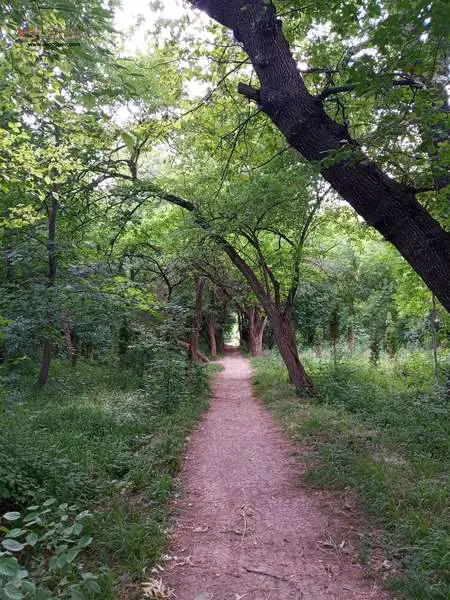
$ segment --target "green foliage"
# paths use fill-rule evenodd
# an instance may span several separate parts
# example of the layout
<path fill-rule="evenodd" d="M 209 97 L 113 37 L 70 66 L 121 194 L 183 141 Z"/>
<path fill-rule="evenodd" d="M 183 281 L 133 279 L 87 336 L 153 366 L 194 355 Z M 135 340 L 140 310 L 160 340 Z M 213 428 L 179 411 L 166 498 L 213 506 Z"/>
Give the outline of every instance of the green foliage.
<path fill-rule="evenodd" d="M 41 505 L 28 506 L 22 515 L 20 512 L 10 512 L 3 514 L 3 525 L 0 529 L 0 545 L 3 550 L 0 554 L 0 599 L 5 600 L 18 600 L 25 599 L 48 600 L 59 598 L 75 600 L 98 597 L 101 589 L 97 581 L 98 577 L 84 569 L 82 553 L 92 542 L 92 537 L 85 534 L 86 521 L 93 516 L 86 511 L 78 512 L 75 506 L 70 506 L 66 503 L 57 505 L 55 499 L 48 499 Z"/>
<path fill-rule="evenodd" d="M 450 548 L 450 531 L 447 512 L 447 499 L 450 492 L 445 468 L 450 458 L 450 425 L 445 384 L 434 385 L 432 357 L 419 353 L 408 355 L 402 353 L 391 363 L 381 363 L 377 369 L 360 359 L 342 361 L 335 370 L 323 362 L 307 358 L 306 364 L 316 383 L 317 395 L 312 401 L 299 403 L 285 379 L 280 359 L 272 353 L 253 361 L 256 369 L 255 389 L 292 439 L 299 444 L 308 444 L 314 449 L 307 477 L 314 484 L 322 487 L 357 488 L 363 511 L 374 516 L 385 527 L 384 548 L 389 560 L 404 568 L 399 577 L 389 582 L 407 600 L 444 600 L 450 594 L 450 582 L 446 558 Z"/>
<path fill-rule="evenodd" d="M 297 339 L 315 348 L 319 364 L 310 364 L 320 392 L 302 429 L 313 438 L 325 422 L 329 430 L 320 450 L 325 467 L 314 474 L 317 480 L 354 483 L 377 512 L 412 529 L 408 508 L 423 494 L 425 504 L 441 501 L 424 473 L 439 477 L 435 470 L 447 452 L 441 387 L 430 389 L 428 360 L 418 353 L 404 361 L 405 348 L 427 350 L 433 341 L 430 326 L 431 295 L 403 259 L 336 199 L 318 176 L 318 165 L 307 164 L 289 148 L 261 111 L 229 93 L 248 67 L 242 47 L 230 43 L 222 28 L 208 27 L 208 53 L 188 18 L 157 24 L 146 52 L 125 59 L 116 46 L 121 37 L 113 29 L 115 1 L 65 0 L 45 6 L 28 1 L 9 0 L 0 17 L 0 197 L 0 510 L 11 512 L 54 496 L 56 503 L 93 507 L 95 539 L 84 559 L 89 563 L 108 563 L 129 582 L 139 578 L 164 545 L 166 506 L 187 433 L 206 404 L 205 369 L 191 365 L 183 347 L 190 334 L 194 302 L 193 273 L 207 277 L 219 296 L 204 309 L 215 316 L 219 328 L 229 327 L 231 312 L 256 302 L 241 274 L 221 254 L 214 234 L 224 236 L 249 264 L 276 303 L 292 297 L 299 282 L 294 315 Z M 448 169 L 448 144 L 445 138 L 445 7 L 443 2 L 348 2 L 321 0 L 299 10 L 296 2 L 289 0 L 282 5 L 285 32 L 295 45 L 296 59 L 310 68 L 304 79 L 311 93 L 349 84 L 355 89 L 324 101 L 327 112 L 342 123 L 383 169 L 406 184 L 432 189 Z M 422 584 L 408 580 L 425 597 L 433 576 L 422 576 L 421 567 L 438 573 L 437 552 L 445 556 L 446 538 L 425 509 L 417 518 L 418 533 L 405 532 L 404 539 L 430 539 L 419 558 L 407 554 Z M 424 484 L 410 494 L 405 474 L 373 458 L 369 430 L 380 445 L 402 455 Z M 161 200 L 160 187 L 194 201 L 210 224 L 210 231 L 199 230 L 198 220 Z M 50 348 L 54 361 L 45 393 L 31 390 L 43 347 Z M 53 593 L 78 599 L 95 580 L 76 583 L 70 565 Z M 423 204 L 442 224 L 449 221 L 445 190 L 422 194 Z M 20 556 L 5 557 L 13 572 L 8 599 L 25 592 L 24 550 Z M 437 346 L 444 357 L 450 337 L 450 317 L 438 306 Z M 345 159 L 350 169 L 355 150 L 345 145 L 338 151 L 323 155 L 322 167 Z M 117 577 L 110 573 L 99 577 L 104 599 L 117 597 Z M 49 242 L 49 206 L 56 208 L 56 238 Z M 337 354 L 345 356 L 343 333 L 347 335 L 347 354 L 360 357 L 336 367 Z M 392 478 L 401 506 L 380 488 Z M 325 339 L 332 344 L 336 369 L 331 377 L 328 363 Z M 47 261 L 53 251 L 57 264 L 56 281 L 50 281 Z M 208 102 L 193 98 L 191 87 L 209 89 Z M 414 82 L 414 86 L 393 86 L 393 76 Z M 397 362 L 386 366 L 382 346 Z M 282 383 L 277 393 L 290 393 L 289 385 Z M 45 552 L 36 543 L 37 563 Z M 279 364 L 273 363 L 273 379 L 278 378 Z M 60 564 L 71 549 L 61 549 Z M 34 576 L 34 562 L 25 568 Z"/>
<path fill-rule="evenodd" d="M 370 341 L 370 359 L 371 363 L 375 366 L 378 364 L 380 356 L 381 344 L 381 338 L 379 328 L 376 323 L 372 331 Z"/>
<path fill-rule="evenodd" d="M 398 351 L 398 339 L 397 330 L 394 322 L 390 313 L 389 312 L 386 324 L 385 337 L 384 342 L 384 346 L 388 354 L 391 358 L 395 357 Z"/>
<path fill-rule="evenodd" d="M 340 336 L 340 317 L 339 306 L 335 305 L 332 310 L 329 316 L 329 324 L 328 322 L 329 330 L 329 338 L 331 342 L 333 350 L 333 357 L 334 363 L 336 366 L 337 358 L 337 351 L 336 346 Z"/>
<path fill-rule="evenodd" d="M 173 478 L 180 466 L 186 437 L 206 406 L 208 391 L 205 368 L 195 368 L 183 381 L 182 402 L 171 402 L 169 410 L 163 397 L 159 406 L 158 399 L 145 390 L 142 379 L 127 368 L 116 364 L 99 366 L 80 360 L 76 370 L 56 361 L 54 376 L 45 389 L 38 393 L 33 391 L 31 377 L 28 381 L 23 377 L 3 389 L 3 405 L 0 415 L 0 426 L 3 431 L 0 467 L 2 475 L 1 502 L 5 511 L 27 514 L 26 508 L 30 503 L 40 506 L 50 495 L 56 499 L 41 518 L 46 527 L 55 521 L 58 530 L 51 534 L 54 541 L 63 526 L 70 526 L 75 516 L 70 507 L 73 503 L 91 512 L 92 516 L 84 527 L 86 531 L 69 543 L 64 553 L 77 546 L 78 540 L 86 534 L 94 538 L 82 560 L 86 573 L 98 571 L 99 565 L 108 566 L 109 570 L 100 569 L 96 583 L 101 586 L 101 598 L 112 600 L 118 597 L 120 587 L 125 582 L 140 581 L 144 572 L 158 557 L 166 544 L 168 502 L 174 491 Z M 46 565 L 42 575 L 42 585 L 50 586 L 54 582 L 60 597 L 79 598 L 69 585 L 93 586 L 93 582 L 69 578 L 69 572 L 81 557 L 68 564 L 61 588 L 48 567 L 46 546 L 38 544 L 34 550 L 33 563 Z M 9 403 L 8 399 L 15 385 L 22 385 L 22 401 Z M 31 577 L 34 572 L 26 563 L 32 582 L 41 581 Z M 151 372 L 145 375 L 150 387 Z M 62 510 L 58 521 L 53 515 Z M 24 566 L 21 553 L 18 562 Z M 62 519 L 64 511 L 70 516 Z M 93 597 L 90 591 L 85 597 Z"/>

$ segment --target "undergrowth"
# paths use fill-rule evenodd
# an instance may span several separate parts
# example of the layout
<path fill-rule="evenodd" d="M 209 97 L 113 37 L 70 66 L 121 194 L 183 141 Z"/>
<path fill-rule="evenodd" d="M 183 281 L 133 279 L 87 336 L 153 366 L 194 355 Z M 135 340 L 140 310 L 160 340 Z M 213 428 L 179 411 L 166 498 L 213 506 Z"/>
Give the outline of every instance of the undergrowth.
<path fill-rule="evenodd" d="M 294 442 L 307 445 L 314 449 L 307 477 L 312 484 L 322 487 L 341 488 L 349 487 L 358 489 L 361 508 L 365 513 L 375 516 L 384 531 L 384 549 L 389 559 L 398 566 L 400 575 L 389 578 L 386 585 L 396 590 L 401 598 L 419 600 L 442 600 L 450 598 L 450 523 L 448 505 L 450 486 L 448 471 L 450 452 L 450 428 L 447 391 L 443 383 L 434 383 L 431 361 L 420 353 L 399 360 L 384 363 L 377 368 L 362 360 L 355 359 L 340 363 L 336 368 L 328 362 L 306 357 L 306 366 L 316 385 L 316 396 L 308 401 L 300 401 L 289 384 L 281 361 L 275 353 L 268 353 L 262 357 L 254 360 L 256 393 L 265 403 Z"/>
<path fill-rule="evenodd" d="M 149 577 L 151 567 L 166 545 L 167 533 L 168 502 L 174 492 L 173 478 L 179 469 L 186 437 L 207 405 L 208 388 L 205 368 L 184 367 L 182 380 L 176 386 L 179 397 L 167 396 L 155 377 L 155 387 L 151 385 L 151 373 L 147 372 L 143 378 L 126 369 L 111 365 L 95 366 L 86 362 L 71 370 L 64 364 L 55 364 L 53 377 L 46 388 L 39 393 L 33 392 L 31 383 L 23 373 L 17 380 L 4 382 L 0 399 L 0 512 L 26 519 L 28 505 L 40 505 L 52 498 L 65 510 L 89 510 L 93 515 L 83 527 L 93 540 L 83 552 L 82 560 L 97 576 L 102 592 L 88 591 L 83 597 L 108 599 L 143 597 L 139 583 Z M 15 527 L 16 539 L 24 548 L 14 551 L 8 541 L 1 550 L 10 552 L 2 558 L 18 557 L 23 567 L 32 550 Z M 52 588 L 53 595 L 41 598 L 82 598 L 76 595 L 69 576 L 66 588 Z M 44 580 L 48 572 L 48 548 L 35 558 L 38 564 L 40 556 Z M 3 519 L 3 540 L 11 538 L 8 520 Z M 13 597 L 34 598 L 33 594 Z M 207 372 L 218 368 L 208 365 Z M 63 519 L 72 520 L 69 513 Z M 21 393 L 16 393 L 19 382 Z"/>

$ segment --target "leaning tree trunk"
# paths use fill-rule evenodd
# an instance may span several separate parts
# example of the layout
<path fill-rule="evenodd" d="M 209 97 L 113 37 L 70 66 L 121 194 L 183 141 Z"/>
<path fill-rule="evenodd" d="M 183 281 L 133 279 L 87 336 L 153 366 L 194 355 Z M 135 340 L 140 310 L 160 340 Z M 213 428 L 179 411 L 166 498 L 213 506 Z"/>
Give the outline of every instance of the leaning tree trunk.
<path fill-rule="evenodd" d="M 250 354 L 253 356 L 260 356 L 263 352 L 263 338 L 264 332 L 267 322 L 267 316 L 260 314 L 259 307 L 253 306 L 247 310 L 248 322 L 248 343 Z"/>
<path fill-rule="evenodd" d="M 195 277 L 195 287 L 196 293 L 195 310 L 192 329 L 192 333 L 190 343 L 190 347 L 189 351 L 191 360 L 194 363 L 198 361 L 199 347 L 199 340 L 202 317 L 203 294 L 205 282 L 205 279 L 196 274 Z"/>
<path fill-rule="evenodd" d="M 292 318 L 288 310 L 286 314 L 274 313 L 270 316 L 273 332 L 282 358 L 287 368 L 290 381 L 299 392 L 309 394 L 314 392 L 314 387 L 307 375 L 299 357 Z"/>
<path fill-rule="evenodd" d="M 282 25 L 271 0 L 192 0 L 193 4 L 205 11 L 215 20 L 232 30 L 248 55 L 259 78 L 260 90 L 241 83 L 238 90 L 250 100 L 255 101 L 283 134 L 290 145 L 311 162 L 320 163 L 327 155 L 331 157 L 344 148 L 351 152 L 350 159 L 338 159 L 332 164 L 321 169 L 321 174 L 346 201 L 372 226 L 394 245 L 450 312 L 450 236 L 417 200 L 415 190 L 393 179 L 366 156 L 356 141 L 350 136 L 347 126 L 338 123 L 329 117 L 324 108 L 323 99 L 309 93 L 282 30 Z"/>

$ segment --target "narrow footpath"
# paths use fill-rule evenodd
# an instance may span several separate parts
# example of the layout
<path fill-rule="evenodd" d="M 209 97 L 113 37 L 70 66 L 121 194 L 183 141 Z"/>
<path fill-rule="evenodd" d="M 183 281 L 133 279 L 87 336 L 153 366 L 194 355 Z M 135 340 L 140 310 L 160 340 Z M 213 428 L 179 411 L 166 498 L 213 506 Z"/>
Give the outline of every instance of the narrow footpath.
<path fill-rule="evenodd" d="M 177 515 L 170 552 L 163 579 L 176 594 L 176 600 L 382 600 L 389 597 L 372 581 L 363 578 L 363 567 L 352 562 L 351 555 L 326 545 L 326 541 L 339 539 L 339 526 L 314 491 L 302 485 L 298 463 L 292 455 L 296 451 L 280 434 L 268 413 L 254 398 L 251 383 L 252 371 L 248 360 L 229 350 L 222 362 L 224 369 L 214 380 L 212 406 L 189 442 L 182 478 L 185 493 L 176 506 Z"/>

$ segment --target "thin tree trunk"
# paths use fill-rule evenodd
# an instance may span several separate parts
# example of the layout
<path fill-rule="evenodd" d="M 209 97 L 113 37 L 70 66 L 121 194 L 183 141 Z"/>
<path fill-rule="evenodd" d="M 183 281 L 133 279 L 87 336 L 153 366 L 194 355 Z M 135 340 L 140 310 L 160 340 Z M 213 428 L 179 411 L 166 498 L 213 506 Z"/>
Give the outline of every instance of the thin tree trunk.
<path fill-rule="evenodd" d="M 72 340 L 72 330 L 71 323 L 69 315 L 63 315 L 62 323 L 62 327 L 66 344 L 66 349 L 69 360 L 71 365 L 74 366 L 76 362 L 75 353 Z"/>
<path fill-rule="evenodd" d="M 332 120 L 325 111 L 322 99 L 312 96 L 308 91 L 282 30 L 282 25 L 270 0 L 231 0 L 227 2 L 214 0 L 194 0 L 194 4 L 208 13 L 213 19 L 233 30 L 235 36 L 249 56 L 260 82 L 259 90 L 244 84 L 239 85 L 239 91 L 249 99 L 255 101 L 284 135 L 291 146 L 298 150 L 308 161 L 317 162 L 345 147 L 352 150 L 351 160 L 340 160 L 321 170 L 322 175 L 345 200 L 371 225 L 393 244 L 445 306 L 450 311 L 450 236 L 417 200 L 415 190 L 394 180 L 365 155 L 359 145 L 350 136 L 347 127 Z"/>
<path fill-rule="evenodd" d="M 49 372 L 52 356 L 52 343 L 48 338 L 44 340 L 42 353 L 41 364 L 40 370 L 36 384 L 36 388 L 41 388 L 46 384 L 48 380 Z"/>
<path fill-rule="evenodd" d="M 210 345 L 210 352 L 212 357 L 217 357 L 217 352 L 216 329 L 216 320 L 214 314 L 210 314 L 208 318 L 208 329 Z"/>
<path fill-rule="evenodd" d="M 190 345 L 190 353 L 191 361 L 195 363 L 198 359 L 199 345 L 199 338 L 202 319 L 203 292 L 204 290 L 205 280 L 197 274 L 195 276 L 195 291 L 196 295 L 195 308 Z"/>
<path fill-rule="evenodd" d="M 351 358 L 353 356 L 354 342 L 354 331 L 353 320 L 352 320 L 348 322 L 347 329 L 347 342 L 348 350 Z"/>

